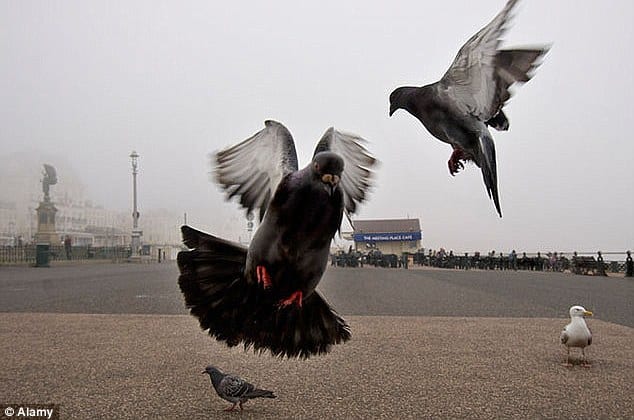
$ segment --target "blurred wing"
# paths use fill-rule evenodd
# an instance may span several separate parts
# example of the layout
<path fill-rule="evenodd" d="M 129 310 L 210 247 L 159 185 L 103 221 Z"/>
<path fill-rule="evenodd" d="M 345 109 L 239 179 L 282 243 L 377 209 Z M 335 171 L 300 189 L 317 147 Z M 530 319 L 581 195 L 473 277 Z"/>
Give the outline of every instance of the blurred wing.
<path fill-rule="evenodd" d="M 264 129 L 240 143 L 215 154 L 215 170 L 216 180 L 226 192 L 227 199 L 237 196 L 241 205 L 251 214 L 254 209 L 259 209 L 259 216 L 261 221 L 271 198 L 278 184 L 285 175 L 298 169 L 297 157 L 293 139 L 290 133 L 283 124 L 267 119 Z"/>
<path fill-rule="evenodd" d="M 354 213 L 358 204 L 364 201 L 367 193 L 371 186 L 372 168 L 377 162 L 375 158 L 371 156 L 363 144 L 367 142 L 362 138 L 356 135 L 338 131 L 331 127 L 326 132 L 318 143 L 315 150 L 314 155 L 323 151 L 331 151 L 341 156 L 344 161 L 344 167 L 340 184 L 342 187 L 344 195 L 344 205 L 348 219 L 350 214 Z"/>
<path fill-rule="evenodd" d="M 462 46 L 450 67 L 441 80 L 439 88 L 445 95 L 449 96 L 459 109 L 463 112 L 476 116 L 485 121 L 495 116 L 503 104 L 510 96 L 507 89 L 512 82 L 505 85 L 503 89 L 499 89 L 500 76 L 497 71 L 496 67 L 498 63 L 497 55 L 501 37 L 507 29 L 511 11 L 519 0 L 509 0 L 504 8 L 492 21 L 473 36 Z"/>

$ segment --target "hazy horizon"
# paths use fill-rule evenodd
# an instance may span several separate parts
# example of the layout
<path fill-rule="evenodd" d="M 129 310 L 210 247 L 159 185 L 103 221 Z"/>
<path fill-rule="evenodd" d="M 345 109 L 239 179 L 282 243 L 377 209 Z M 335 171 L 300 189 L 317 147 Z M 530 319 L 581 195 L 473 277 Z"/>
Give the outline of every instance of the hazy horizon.
<path fill-rule="evenodd" d="M 432 84 L 444 74 L 461 45 L 504 7 L 504 0 L 426 2 L 410 1 L 390 3 L 371 1 L 300 3 L 285 1 L 249 5 L 208 2 L 64 2 L 6 1 L 0 7 L 0 84 L 4 96 L 0 102 L 0 157 L 28 154 L 35 157 L 59 157 L 75 170 L 93 201 L 112 209 L 131 209 L 131 174 L 129 154 L 133 149 L 139 153 L 139 209 L 167 209 L 178 214 L 188 213 L 188 223 L 215 233 L 243 230 L 242 211 L 236 203 L 226 203 L 219 187 L 210 181 L 209 154 L 243 140 L 260 130 L 267 118 L 283 122 L 294 136 L 301 167 L 306 165 L 319 138 L 329 126 L 361 135 L 369 141 L 368 148 L 380 161 L 375 188 L 355 218 L 420 218 L 426 247 L 470 251 L 623 251 L 634 247 L 634 183 L 632 179 L 633 142 L 627 139 L 633 95 L 634 65 L 628 48 L 634 38 L 634 3 L 625 0 L 608 2 L 531 0 L 521 2 L 502 46 L 553 44 L 532 81 L 517 88 L 504 110 L 510 121 L 509 132 L 493 132 L 497 150 L 500 200 L 504 217 L 500 219 L 486 193 L 479 169 L 472 165 L 453 178 L 446 167 L 452 149 L 434 138 L 410 115 L 400 111 L 388 118 L 388 96 L 396 86 Z"/>

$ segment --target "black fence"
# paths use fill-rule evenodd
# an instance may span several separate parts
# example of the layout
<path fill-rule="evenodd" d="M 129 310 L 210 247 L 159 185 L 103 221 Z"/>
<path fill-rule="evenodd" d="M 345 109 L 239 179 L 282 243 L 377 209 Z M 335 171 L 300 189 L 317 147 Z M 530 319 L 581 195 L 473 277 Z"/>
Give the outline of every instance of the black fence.
<path fill-rule="evenodd" d="M 483 255 L 479 253 L 456 255 L 451 252 L 437 251 L 406 253 L 401 255 L 391 254 L 383 254 L 376 249 L 364 254 L 353 250 L 347 252 L 341 252 L 331 255 L 331 265 L 342 267 L 362 267 L 366 265 L 390 268 L 408 268 L 410 261 L 415 265 L 439 268 L 455 269 L 506 270 L 518 270 L 564 272 L 589 275 L 606 275 L 610 273 L 623 273 L 628 277 L 632 277 L 634 270 L 630 251 L 619 253 L 610 253 L 609 257 L 613 260 L 604 260 L 604 253 L 598 252 L 594 255 L 577 253 L 565 254 L 560 253 L 532 254 L 522 253 L 521 255 L 510 253 L 505 255 L 492 253 Z"/>
<path fill-rule="evenodd" d="M 122 246 L 118 247 L 103 247 L 81 246 L 73 246 L 68 250 L 62 245 L 48 247 L 48 261 L 77 260 L 107 260 L 120 261 L 127 260 L 131 254 L 130 248 Z M 37 250 L 35 244 L 20 246 L 0 246 L 0 264 L 36 264 Z"/>
<path fill-rule="evenodd" d="M 626 257 L 621 260 L 617 259 L 606 261 L 602 253 L 598 251 L 595 255 L 585 254 L 581 255 L 576 252 L 569 254 L 548 253 L 544 254 L 538 253 L 530 256 L 524 252 L 520 255 L 511 253 L 505 255 L 501 254 L 491 254 L 483 255 L 477 252 L 473 254 L 455 255 L 453 253 L 433 252 L 426 254 L 421 252 L 413 254 L 414 264 L 440 268 L 467 269 L 500 270 L 526 270 L 535 271 L 570 272 L 577 274 L 605 275 L 609 273 L 626 273 L 628 264 L 631 264 L 631 257 L 629 252 L 617 253 L 610 253 L 611 258 L 616 255 Z"/>

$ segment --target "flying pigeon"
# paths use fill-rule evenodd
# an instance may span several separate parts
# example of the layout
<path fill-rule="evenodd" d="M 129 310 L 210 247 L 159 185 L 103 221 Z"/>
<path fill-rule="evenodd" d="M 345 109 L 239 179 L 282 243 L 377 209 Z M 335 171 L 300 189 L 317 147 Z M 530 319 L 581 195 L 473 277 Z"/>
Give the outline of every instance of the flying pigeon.
<path fill-rule="evenodd" d="M 567 359 L 563 366 L 573 366 L 570 362 L 570 347 L 576 347 L 581 348 L 583 359 L 581 365 L 588 368 L 591 365 L 586 361 L 585 347 L 591 345 L 592 341 L 592 336 L 591 332 L 587 326 L 584 317 L 593 315 L 592 311 L 587 311 L 584 307 L 577 305 L 570 307 L 569 313 L 571 318 L 571 322 L 565 326 L 560 335 L 560 340 L 562 344 L 566 346 L 567 352 Z"/>
<path fill-rule="evenodd" d="M 504 8 L 492 21 L 473 36 L 462 46 L 450 67 L 438 82 L 421 87 L 399 87 L 390 94 L 390 117 L 398 109 L 404 109 L 418 119 L 433 136 L 452 146 L 453 152 L 448 162 L 449 171 L 452 176 L 464 168 L 463 161 L 472 161 L 481 169 L 488 196 L 493 199 L 498 215 L 502 216 L 498 194 L 495 146 L 487 125 L 499 130 L 508 130 L 509 122 L 502 109 L 511 95 L 509 88 L 516 83 L 524 83 L 530 80 L 541 59 L 550 49 L 546 46 L 510 49 L 498 49 L 502 36 L 507 29 L 511 13 L 518 0 L 509 0 Z"/>
<path fill-rule="evenodd" d="M 271 391 L 256 388 L 254 385 L 237 376 L 223 373 L 212 365 L 205 367 L 207 368 L 200 373 L 205 374 L 209 374 L 212 384 L 218 396 L 234 404 L 224 410 L 227 411 L 233 411 L 238 404 L 241 412 L 243 409 L 243 404 L 250 399 L 259 398 L 276 398 L 276 395 Z"/>
<path fill-rule="evenodd" d="M 351 337 L 348 325 L 315 290 L 326 268 L 331 240 L 339 229 L 344 212 L 348 215 L 355 212 L 359 203 L 363 202 L 371 185 L 372 169 L 376 162 L 363 145 L 365 141 L 359 136 L 343 133 L 332 128 L 327 130 L 317 145 L 311 162 L 300 171 L 292 135 L 282 124 L 270 120 L 265 122 L 265 128 L 246 140 L 215 154 L 215 172 L 217 181 L 225 191 L 228 198 L 236 196 L 249 215 L 258 211 L 261 222 L 248 248 L 216 237 L 186 226 L 181 228 L 185 245 L 191 250 L 179 253 L 178 260 L 180 271 L 179 284 L 190 312 L 199 319 L 201 327 L 231 347 L 242 343 L 246 349 L 252 346 L 258 352 L 269 350 L 273 355 L 306 358 L 315 354 L 327 353 L 332 345 L 347 341 Z"/>

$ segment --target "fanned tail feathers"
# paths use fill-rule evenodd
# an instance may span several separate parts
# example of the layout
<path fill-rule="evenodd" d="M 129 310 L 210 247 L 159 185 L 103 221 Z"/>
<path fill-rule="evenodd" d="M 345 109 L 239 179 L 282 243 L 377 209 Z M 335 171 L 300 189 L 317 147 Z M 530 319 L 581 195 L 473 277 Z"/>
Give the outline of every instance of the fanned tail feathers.
<path fill-rule="evenodd" d="M 330 352 L 332 345 L 347 341 L 350 337 L 349 327 L 341 317 L 337 315 L 316 291 L 304 300 L 301 308 L 291 307 L 278 308 L 279 297 L 255 284 L 247 281 L 244 274 L 247 252 L 245 247 L 210 235 L 187 226 L 181 228 L 185 245 L 191 249 L 178 254 L 178 265 L 181 273 L 178 282 L 190 313 L 198 319 L 203 330 L 208 330 L 209 334 L 231 347 L 242 343 L 245 349 L 252 348 L 257 352 L 270 351 L 274 356 L 307 358 L 312 355 Z"/>
<path fill-rule="evenodd" d="M 181 273 L 178 282 L 185 299 L 186 306 L 190 309 L 190 313 L 199 319 L 201 328 L 206 329 L 219 340 L 226 341 L 230 346 L 237 345 L 241 339 L 240 332 L 242 321 L 238 309 L 249 301 L 249 294 L 243 279 L 243 273 L 247 252 L 246 248 L 196 230 L 188 226 L 181 227 L 184 245 L 194 249 L 180 252 L 177 259 L 179 268 Z"/>

